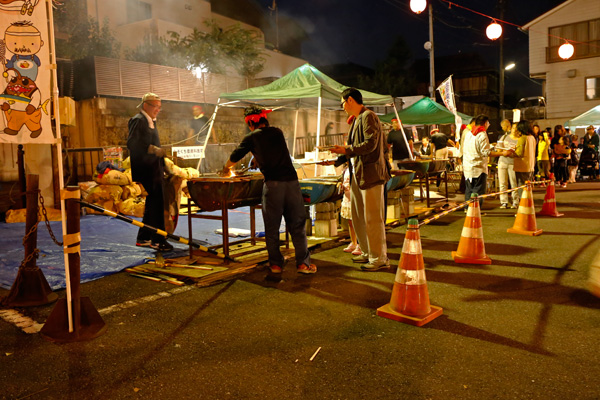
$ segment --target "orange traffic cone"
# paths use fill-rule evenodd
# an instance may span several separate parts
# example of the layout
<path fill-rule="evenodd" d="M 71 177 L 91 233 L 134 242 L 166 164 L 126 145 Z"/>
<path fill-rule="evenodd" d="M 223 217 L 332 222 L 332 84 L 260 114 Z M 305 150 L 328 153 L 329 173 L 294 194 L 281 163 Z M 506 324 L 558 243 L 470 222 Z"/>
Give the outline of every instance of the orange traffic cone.
<path fill-rule="evenodd" d="M 598 252 L 590 268 L 588 283 L 589 288 L 591 293 L 600 298 L 600 252 Z"/>
<path fill-rule="evenodd" d="M 541 229 L 537 229 L 531 184 L 528 180 L 526 183 L 526 187 L 523 191 L 515 221 L 514 226 L 506 231 L 509 233 L 514 233 L 523 235 L 536 236 L 540 235 L 543 231 Z"/>
<path fill-rule="evenodd" d="M 430 305 L 423 260 L 418 221 L 417 219 L 409 219 L 408 227 L 404 242 L 401 256 L 396 274 L 390 302 L 377 309 L 377 315 L 386 318 L 416 326 L 421 326 L 443 314 L 443 308 Z"/>
<path fill-rule="evenodd" d="M 484 243 L 479 202 L 477 199 L 477 194 L 472 194 L 470 203 L 468 209 L 457 251 L 452 251 L 452 257 L 456 263 L 479 264 L 491 264 L 492 260 L 486 255 Z"/>
<path fill-rule="evenodd" d="M 551 181 L 547 188 L 542 209 L 537 215 L 557 217 L 563 216 L 565 214 L 558 213 L 556 205 L 554 175 L 550 174 Z"/>

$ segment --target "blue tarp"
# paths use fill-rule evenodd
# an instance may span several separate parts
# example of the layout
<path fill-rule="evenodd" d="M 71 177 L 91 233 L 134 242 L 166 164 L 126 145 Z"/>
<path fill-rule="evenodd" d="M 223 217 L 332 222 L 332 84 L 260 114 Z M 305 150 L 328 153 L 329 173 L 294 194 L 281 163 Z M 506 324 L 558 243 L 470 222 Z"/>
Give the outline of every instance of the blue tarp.
<path fill-rule="evenodd" d="M 122 270 L 131 266 L 142 264 L 146 258 L 154 258 L 155 253 L 152 249 L 136 247 L 135 242 L 138 228 L 131 224 L 102 215 L 86 215 L 81 218 L 80 228 L 81 234 L 81 257 L 80 262 L 81 282 L 87 282 Z M 10 289 L 16 277 L 19 266 L 24 257 L 24 248 L 22 242 L 25 231 L 25 223 L 0 223 L 0 287 Z M 53 290 L 65 288 L 64 250 L 53 242 L 44 223 L 39 222 L 37 247 L 40 251 L 37 263 Z M 216 220 L 194 219 L 192 224 L 194 240 L 199 240 L 215 245 L 222 243 L 222 236 L 213 232 L 221 227 L 221 221 Z M 242 207 L 229 211 L 229 228 L 250 229 L 249 207 Z M 188 225 L 187 216 L 181 214 L 174 235 L 188 237 Z M 171 241 L 177 251 L 165 253 L 165 257 L 174 256 L 184 256 L 187 249 L 185 245 Z M 62 242 L 62 229 L 60 221 L 51 221 L 51 227 L 57 239 Z M 261 212 L 259 210 L 256 214 L 256 228 L 258 232 L 264 230 Z M 219 211 L 204 214 L 213 215 L 220 215 Z"/>

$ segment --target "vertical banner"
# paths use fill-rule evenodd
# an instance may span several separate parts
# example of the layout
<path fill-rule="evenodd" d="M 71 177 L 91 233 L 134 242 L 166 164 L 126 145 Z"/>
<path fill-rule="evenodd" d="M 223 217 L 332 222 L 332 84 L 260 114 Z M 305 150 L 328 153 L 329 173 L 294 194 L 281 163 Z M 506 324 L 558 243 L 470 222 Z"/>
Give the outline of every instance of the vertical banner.
<path fill-rule="evenodd" d="M 446 108 L 456 115 L 457 113 L 452 82 L 452 74 L 447 79 L 443 81 L 437 89 L 440 93 L 442 99 Z"/>
<path fill-rule="evenodd" d="M 2 63 L 2 75 L 0 79 L 0 143 L 17 143 L 21 144 L 40 143 L 55 143 L 55 139 L 51 126 L 51 69 L 49 49 L 48 17 L 44 0 L 0 0 L 0 59 Z"/>
<path fill-rule="evenodd" d="M 458 114 L 456 106 L 454 93 L 452 81 L 452 74 L 447 79 L 443 81 L 437 89 L 440 93 L 442 99 L 447 109 L 452 112 L 455 116 L 455 140 L 458 141 L 460 140 L 460 130 L 462 123 L 462 118 Z"/>

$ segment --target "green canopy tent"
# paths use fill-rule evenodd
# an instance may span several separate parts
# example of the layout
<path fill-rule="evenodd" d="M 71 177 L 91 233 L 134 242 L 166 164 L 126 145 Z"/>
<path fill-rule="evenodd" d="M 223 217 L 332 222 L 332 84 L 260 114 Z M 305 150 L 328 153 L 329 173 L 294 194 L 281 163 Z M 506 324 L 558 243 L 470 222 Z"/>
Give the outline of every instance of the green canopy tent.
<path fill-rule="evenodd" d="M 401 110 L 396 113 L 391 113 L 380 116 L 381 121 L 388 123 L 390 124 L 392 119 L 398 117 L 403 125 L 423 125 L 446 124 L 450 124 L 455 123 L 455 117 L 453 113 L 449 111 L 446 107 L 438 103 L 427 97 L 425 97 L 405 109 Z M 458 114 L 462 119 L 464 121 L 469 121 L 472 117 L 459 112 Z"/>
<path fill-rule="evenodd" d="M 308 63 L 301 66 L 284 76 L 266 85 L 252 88 L 232 93 L 222 93 L 215 108 L 215 116 L 220 106 L 240 106 L 239 102 L 259 104 L 266 107 L 277 108 L 288 107 L 296 110 L 296 117 L 292 152 L 295 153 L 298 113 L 300 109 L 317 108 L 317 143 L 319 143 L 320 135 L 321 109 L 325 108 L 339 110 L 341 94 L 348 86 L 343 85 L 324 74 Z M 388 95 L 382 95 L 366 91 L 360 90 L 363 97 L 363 103 L 367 106 L 394 106 L 393 98 Z M 209 135 L 212 130 L 213 118 L 209 127 Z"/>
<path fill-rule="evenodd" d="M 572 119 L 567 121 L 564 125 L 572 128 L 592 125 L 596 126 L 596 125 L 600 124 L 600 105 L 598 105 Z"/>

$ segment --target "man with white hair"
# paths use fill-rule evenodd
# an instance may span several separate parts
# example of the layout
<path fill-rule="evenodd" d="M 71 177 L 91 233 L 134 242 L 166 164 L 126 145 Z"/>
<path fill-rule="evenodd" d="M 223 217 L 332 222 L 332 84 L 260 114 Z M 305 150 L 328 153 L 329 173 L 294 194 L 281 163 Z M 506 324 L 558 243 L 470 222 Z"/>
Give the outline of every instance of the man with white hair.
<path fill-rule="evenodd" d="M 128 121 L 129 134 L 127 144 L 130 156 L 132 175 L 133 180 L 142 184 L 148 195 L 145 201 L 145 208 L 142 223 L 165 231 L 163 188 L 165 150 L 161 146 L 156 125 L 156 118 L 161 109 L 161 100 L 159 96 L 153 93 L 146 93 L 138 107 L 141 111 Z M 140 228 L 137 235 L 136 246 L 149 247 L 162 252 L 172 251 L 173 246 L 168 243 L 164 237 L 146 228 Z"/>

